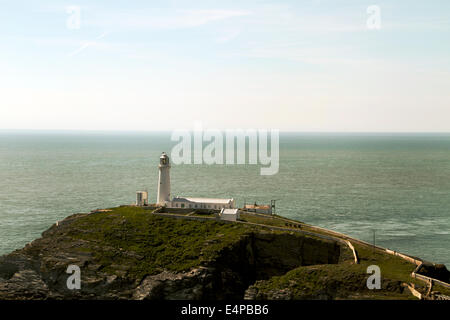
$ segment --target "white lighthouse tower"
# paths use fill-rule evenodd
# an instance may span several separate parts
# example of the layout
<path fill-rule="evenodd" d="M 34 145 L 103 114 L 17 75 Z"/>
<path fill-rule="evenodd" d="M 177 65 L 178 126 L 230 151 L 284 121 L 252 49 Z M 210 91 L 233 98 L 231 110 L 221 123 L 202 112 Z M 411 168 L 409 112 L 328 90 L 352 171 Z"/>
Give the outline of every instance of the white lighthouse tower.
<path fill-rule="evenodd" d="M 163 152 L 160 157 L 159 170 L 158 192 L 157 195 L 157 205 L 166 205 L 170 200 L 170 165 L 169 158 L 165 152 Z"/>

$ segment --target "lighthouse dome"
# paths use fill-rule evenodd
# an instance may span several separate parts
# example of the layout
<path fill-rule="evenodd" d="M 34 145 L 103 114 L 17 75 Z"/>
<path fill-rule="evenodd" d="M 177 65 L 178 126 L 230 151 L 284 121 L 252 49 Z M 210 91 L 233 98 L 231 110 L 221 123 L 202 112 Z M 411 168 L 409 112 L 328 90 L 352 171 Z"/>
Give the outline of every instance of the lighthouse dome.
<path fill-rule="evenodd" d="M 169 165 L 169 159 L 168 155 L 164 152 L 163 152 L 160 157 L 160 165 Z"/>

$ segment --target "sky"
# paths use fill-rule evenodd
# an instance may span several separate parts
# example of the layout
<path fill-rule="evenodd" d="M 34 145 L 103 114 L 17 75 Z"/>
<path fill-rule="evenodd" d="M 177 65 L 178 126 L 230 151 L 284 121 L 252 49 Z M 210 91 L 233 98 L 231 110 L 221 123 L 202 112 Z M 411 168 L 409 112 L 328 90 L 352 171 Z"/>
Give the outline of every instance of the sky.
<path fill-rule="evenodd" d="M 194 128 L 195 122 L 211 129 L 278 129 L 282 131 L 321 132 L 450 132 L 450 1 L 424 0 L 356 1 L 351 0 L 239 1 L 169 1 L 47 1 L 0 1 L 0 129 L 91 130 L 134 130 L 155 131 Z"/>

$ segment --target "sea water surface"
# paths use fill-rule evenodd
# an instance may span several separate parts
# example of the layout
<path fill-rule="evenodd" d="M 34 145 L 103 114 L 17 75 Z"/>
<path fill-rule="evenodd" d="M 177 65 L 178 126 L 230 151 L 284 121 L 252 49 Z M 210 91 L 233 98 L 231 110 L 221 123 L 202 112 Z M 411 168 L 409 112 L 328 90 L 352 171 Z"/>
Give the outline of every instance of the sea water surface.
<path fill-rule="evenodd" d="M 450 266 L 450 134 L 314 134 L 286 133 L 280 135 L 280 168 L 278 174 L 270 176 L 260 176 L 260 165 L 171 165 L 172 196 L 233 197 L 239 206 L 245 203 L 270 203 L 270 199 L 276 199 L 276 212 L 281 215 L 348 234 L 371 243 L 375 232 L 375 244 Z M 134 203 L 136 190 L 148 190 L 151 202 L 156 200 L 159 155 L 163 151 L 169 152 L 176 143 L 170 140 L 170 133 L 109 133 L 0 131 L 0 255 L 20 248 L 37 237 L 54 223 L 73 213 L 88 212 L 93 209 Z"/>

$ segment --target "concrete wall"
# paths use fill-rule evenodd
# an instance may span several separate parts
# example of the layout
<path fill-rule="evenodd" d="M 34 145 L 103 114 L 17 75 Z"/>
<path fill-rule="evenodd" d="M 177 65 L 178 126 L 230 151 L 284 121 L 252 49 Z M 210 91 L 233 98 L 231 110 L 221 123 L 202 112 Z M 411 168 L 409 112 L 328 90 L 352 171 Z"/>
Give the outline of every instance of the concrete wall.
<path fill-rule="evenodd" d="M 422 262 L 421 264 L 416 267 L 416 268 L 411 274 L 412 277 L 426 282 L 429 283 L 429 282 L 436 283 L 443 286 L 447 288 L 450 288 L 450 284 L 447 283 L 440 280 L 425 276 L 418 273 L 422 267 Z"/>
<path fill-rule="evenodd" d="M 155 215 L 159 216 L 168 217 L 176 219 L 194 220 L 199 221 L 212 220 L 216 220 L 216 218 L 214 217 L 202 217 L 192 216 L 180 215 L 168 213 L 163 213 L 157 212 L 159 213 L 152 213 Z M 231 220 L 230 223 L 232 223 Z"/>
<path fill-rule="evenodd" d="M 349 247 L 352 251 L 353 252 L 354 260 L 355 264 L 359 264 L 359 258 L 356 251 L 354 247 L 351 243 L 350 241 L 346 240 L 346 242 Z"/>

